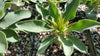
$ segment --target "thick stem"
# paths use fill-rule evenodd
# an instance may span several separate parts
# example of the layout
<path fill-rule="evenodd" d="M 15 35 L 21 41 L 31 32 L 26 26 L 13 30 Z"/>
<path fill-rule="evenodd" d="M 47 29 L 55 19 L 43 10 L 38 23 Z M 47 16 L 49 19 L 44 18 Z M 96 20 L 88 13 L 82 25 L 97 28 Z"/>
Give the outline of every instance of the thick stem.
<path fill-rule="evenodd" d="M 86 30 L 85 33 L 86 38 L 87 37 L 89 44 L 91 55 L 92 56 L 97 56 L 97 52 L 93 43 L 93 38 L 92 40 L 90 30 Z"/>

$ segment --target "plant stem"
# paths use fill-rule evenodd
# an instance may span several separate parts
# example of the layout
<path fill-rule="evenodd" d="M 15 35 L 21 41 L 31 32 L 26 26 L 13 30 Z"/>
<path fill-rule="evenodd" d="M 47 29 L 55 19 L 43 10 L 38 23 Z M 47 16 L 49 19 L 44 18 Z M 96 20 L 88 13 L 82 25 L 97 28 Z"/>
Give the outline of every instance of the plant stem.
<path fill-rule="evenodd" d="M 36 35 L 34 32 L 32 35 L 32 40 L 30 46 L 31 44 L 30 49 L 29 56 L 36 56 L 37 51 L 34 47 Z"/>
<path fill-rule="evenodd" d="M 90 50 L 91 54 L 90 52 L 91 56 L 97 56 L 97 52 L 94 45 L 93 40 L 91 37 L 91 35 L 90 30 L 86 30 L 85 33 L 86 38 L 87 37 L 89 44 Z"/>

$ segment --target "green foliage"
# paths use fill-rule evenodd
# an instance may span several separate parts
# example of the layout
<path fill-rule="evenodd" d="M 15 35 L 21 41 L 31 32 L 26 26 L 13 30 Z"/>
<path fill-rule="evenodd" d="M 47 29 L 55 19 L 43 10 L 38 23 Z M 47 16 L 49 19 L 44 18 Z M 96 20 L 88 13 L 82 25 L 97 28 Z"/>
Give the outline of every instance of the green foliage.
<path fill-rule="evenodd" d="M 0 53 L 0 56 L 4 56 L 3 53 Z"/>
<path fill-rule="evenodd" d="M 10 12 L 5 16 L 5 17 L 0 24 L 0 27 L 4 29 L 5 28 L 6 28 L 11 25 L 17 22 L 18 21 L 23 20 L 21 19 L 29 18 L 31 15 L 30 11 L 24 10 L 16 10 L 18 11 Z M 25 17 L 25 15 L 26 15 L 26 16 Z"/>
<path fill-rule="evenodd" d="M 98 19 L 97 12 L 92 9 L 88 9 L 86 12 L 86 14 L 87 18 L 93 20 L 97 20 Z"/>
<path fill-rule="evenodd" d="M 2 0 L 0 0 L 0 20 L 4 14 L 4 9 L 3 11 L 4 7 L 4 1 Z"/>
<path fill-rule="evenodd" d="M 11 12 L 6 13 L 6 11 L 10 5 L 15 4 L 11 2 L 6 2 L 2 0 L 0 0 L 0 56 L 3 56 L 3 53 L 6 52 L 6 51 L 8 47 L 8 41 L 11 42 L 15 42 L 19 40 L 19 37 L 14 30 L 9 27 L 11 25 L 12 25 L 17 22 L 23 19 L 28 18 L 32 15 L 31 14 L 30 11 L 26 10 L 18 10 Z M 5 16 L 4 17 L 4 15 L 5 15 Z M 26 16 L 25 17 L 25 15 L 26 15 Z"/>
<path fill-rule="evenodd" d="M 87 50 L 85 46 L 77 37 L 73 36 L 67 35 L 68 39 L 71 40 L 72 44 L 73 42 L 73 47 L 79 51 L 83 53 L 87 53 Z"/>
<path fill-rule="evenodd" d="M 46 25 L 46 23 L 42 21 L 38 20 L 28 20 L 30 21 L 25 21 L 17 23 L 16 25 L 18 28 L 18 29 L 22 30 L 26 30 L 26 31 L 38 33 L 43 32 L 52 31 L 54 29 L 52 29 Z"/>
<path fill-rule="evenodd" d="M 15 42 L 20 39 L 19 38 L 19 37 L 16 33 L 16 32 L 10 29 L 3 29 L 5 30 L 1 30 L 6 34 L 6 37 L 7 41 L 11 42 Z"/>
<path fill-rule="evenodd" d="M 55 36 L 53 35 L 51 35 L 43 39 L 40 46 L 38 50 L 38 53 L 43 53 L 50 44 L 52 44 L 55 38 Z"/>
<path fill-rule="evenodd" d="M 47 10 L 43 7 L 39 5 L 36 5 L 37 12 L 38 11 L 41 15 L 43 17 L 42 20 L 46 20 L 47 17 L 45 17 L 49 15 L 49 11 Z"/>
<path fill-rule="evenodd" d="M 95 21 L 87 19 L 83 20 L 81 20 L 75 23 L 65 31 L 71 31 L 82 32 L 87 29 L 91 29 L 89 28 L 96 26 L 100 26 L 100 22 Z"/>
<path fill-rule="evenodd" d="M 80 0 L 84 3 L 88 0 Z"/>
<path fill-rule="evenodd" d="M 0 32 L 0 53 L 4 53 L 7 49 L 8 48 L 8 44 L 6 39 L 6 35 L 1 31 Z"/>
<path fill-rule="evenodd" d="M 100 1 L 98 0 L 92 0 L 88 2 L 87 1 L 87 6 L 88 4 L 89 8 L 86 12 L 86 15 L 88 19 L 97 20 L 99 16 L 98 17 L 99 13 L 97 12 L 97 8 L 98 9 L 100 5 Z"/>
<path fill-rule="evenodd" d="M 60 35 L 58 40 L 60 41 L 63 46 L 64 54 L 67 56 L 71 56 L 71 55 L 73 52 L 74 48 L 73 47 L 73 43 L 68 39 L 64 38 L 64 36 L 62 35 Z"/>
<path fill-rule="evenodd" d="M 65 18 L 65 23 L 68 19 L 69 20 L 73 19 L 76 15 L 76 11 L 78 6 L 80 2 L 80 0 L 75 0 L 77 1 L 72 1 L 66 8 L 66 10 L 63 15 L 63 18 Z"/>
<path fill-rule="evenodd" d="M 52 33 L 56 36 L 47 36 L 49 37 L 45 38 L 45 41 L 42 41 L 42 42 L 39 49 L 38 48 L 38 53 L 43 53 L 50 44 L 53 43 L 51 40 L 59 41 L 62 45 L 63 46 L 64 54 L 67 56 L 71 56 L 71 55 L 73 52 L 74 48 L 81 52 L 86 54 L 87 52 L 87 50 L 85 46 L 78 38 L 74 36 L 71 36 L 67 33 L 71 31 L 82 32 L 87 29 L 89 29 L 94 26 L 98 25 L 99 27 L 100 23 L 92 20 L 87 19 L 81 20 L 77 22 L 73 23 L 70 23 L 69 20 L 72 20 L 75 16 L 77 7 L 78 7 L 80 0 L 72 0 L 72 2 L 68 5 L 67 6 L 65 12 L 60 12 L 62 11 L 58 10 L 57 4 L 56 4 L 53 2 L 49 1 L 50 5 L 49 4 L 49 9 L 45 9 L 43 6 L 37 5 L 36 6 L 37 11 L 42 15 L 43 21 L 36 20 L 24 21 L 16 24 L 16 27 L 17 25 L 18 29 L 25 30 L 30 32 L 34 32 L 38 33 L 43 32 L 52 31 Z M 51 28 L 45 28 L 46 25 L 49 27 Z M 43 23 L 40 23 L 41 22 Z M 52 29 L 54 30 L 51 30 Z M 55 37 L 57 38 L 54 38 Z"/>
<path fill-rule="evenodd" d="M 52 35 L 48 36 L 42 40 L 41 44 L 38 50 L 38 53 L 43 53 L 50 44 L 55 43 L 56 43 L 57 40 L 59 42 L 56 44 L 60 43 L 63 47 L 64 54 L 67 56 L 71 56 L 73 52 L 74 49 L 76 49 L 81 52 L 86 54 L 88 52 L 85 46 L 77 37 L 73 36 L 72 36 L 69 34 L 67 34 L 71 31 L 75 31 L 80 33 L 84 31 L 85 30 L 90 29 L 92 27 L 96 26 L 100 26 L 100 22 L 94 21 L 92 21 L 97 19 L 97 15 L 94 11 L 90 10 L 86 12 L 87 17 L 92 19 L 94 20 L 86 19 L 77 21 L 79 22 L 72 23 L 69 21 L 74 19 L 76 15 L 76 11 L 79 4 L 80 4 L 80 0 L 27 0 L 23 0 L 24 1 L 23 3 L 22 0 L 15 0 L 10 0 L 10 2 L 5 2 L 2 0 L 0 0 L 0 19 L 3 19 L 0 22 L 0 55 L 6 51 L 8 47 L 8 42 L 6 41 L 15 42 L 19 39 L 19 38 L 14 30 L 26 31 L 31 32 L 37 33 L 46 32 L 52 32 Z M 31 12 L 27 10 L 18 10 L 10 12 L 9 11 L 6 15 L 5 13 L 9 6 L 13 4 L 14 4 L 20 7 L 21 6 L 23 6 L 25 2 L 30 3 L 28 2 L 31 1 L 37 3 L 36 8 L 37 11 L 41 14 L 42 18 L 42 20 L 30 20 L 19 22 L 17 22 L 23 19 L 28 18 L 31 16 Z M 69 3 L 65 5 L 66 7 L 65 6 L 65 11 L 63 12 L 58 9 L 60 1 L 61 2 L 66 2 Z M 42 6 L 38 5 L 38 3 L 42 3 L 44 2 L 48 2 L 49 6 L 48 7 L 50 8 L 45 8 Z M 92 4 L 96 2 L 95 0 L 90 0 L 90 4 Z M 86 0 L 81 0 L 84 4 L 85 3 L 88 1 Z M 95 6 L 91 7 L 93 9 L 94 7 Z M 13 26 L 14 28 L 10 27 Z M 4 16 L 5 14 L 5 18 Z"/>
<path fill-rule="evenodd" d="M 50 16 L 51 16 L 56 19 L 53 20 L 56 22 L 58 22 L 60 15 L 58 10 L 56 6 L 53 2 L 50 2 L 49 9 Z M 51 14 L 51 12 L 52 12 L 52 13 Z"/>

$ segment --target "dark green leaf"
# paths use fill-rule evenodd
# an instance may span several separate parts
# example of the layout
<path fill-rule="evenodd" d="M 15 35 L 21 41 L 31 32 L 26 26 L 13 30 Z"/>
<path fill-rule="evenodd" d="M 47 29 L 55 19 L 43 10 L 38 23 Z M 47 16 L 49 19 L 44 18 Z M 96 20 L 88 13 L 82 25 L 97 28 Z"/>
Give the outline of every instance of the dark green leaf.
<path fill-rule="evenodd" d="M 60 35 L 59 38 L 60 43 L 61 42 L 63 46 L 64 54 L 67 56 L 71 56 L 71 54 L 72 54 L 74 49 L 73 46 L 72 42 L 69 40 L 65 39 L 63 35 Z"/>
<path fill-rule="evenodd" d="M 2 30 L 6 35 L 6 37 L 7 41 L 14 42 L 18 41 L 19 38 L 15 31 L 14 31 L 10 29 L 4 29 L 6 30 Z"/>
<path fill-rule="evenodd" d="M 24 21 L 16 24 L 16 27 L 17 25 L 18 29 L 25 30 L 31 32 L 32 32 L 38 33 L 43 32 L 51 31 L 54 30 L 49 27 L 47 27 L 46 23 L 42 21 L 38 20 L 31 20 L 27 21 Z"/>
<path fill-rule="evenodd" d="M 6 39 L 6 35 L 2 32 L 0 30 L 0 53 L 4 53 L 7 49 L 8 48 L 8 44 Z"/>
<path fill-rule="evenodd" d="M 86 15 L 88 19 L 95 20 L 97 20 L 98 19 L 97 14 L 97 12 L 92 9 L 90 9 L 86 11 Z"/>
<path fill-rule="evenodd" d="M 73 19 L 76 15 L 76 11 L 78 6 L 80 2 L 80 0 L 72 0 L 72 2 L 66 7 L 66 11 L 64 12 L 63 17 L 65 19 L 65 23 L 68 19 L 69 20 Z"/>
<path fill-rule="evenodd" d="M 50 1 L 49 11 L 50 15 L 54 18 L 55 22 L 58 22 L 60 16 L 59 11 L 57 8 L 57 7 L 54 3 Z"/>
<path fill-rule="evenodd" d="M 41 19 L 46 20 L 47 18 L 46 19 L 47 15 L 49 15 L 49 11 L 45 9 L 45 8 L 39 5 L 36 5 L 36 7 L 37 11 L 41 14 L 43 18 Z"/>
<path fill-rule="evenodd" d="M 91 1 L 87 1 L 86 4 L 87 6 L 92 7 L 92 5 Z"/>
<path fill-rule="evenodd" d="M 50 44 L 52 44 L 55 38 L 55 36 L 53 35 L 51 35 L 43 39 L 41 44 L 38 50 L 38 53 L 43 53 Z"/>
<path fill-rule="evenodd" d="M 94 26 L 100 26 L 100 22 L 95 21 L 87 19 L 83 19 L 85 20 L 81 20 L 75 23 L 70 27 L 66 30 L 69 31 L 74 31 L 81 32 L 87 29 L 89 29 Z"/>
<path fill-rule="evenodd" d="M 87 52 L 87 50 L 85 46 L 77 37 L 68 35 L 67 37 L 72 41 L 73 45 L 74 48 L 81 52 L 86 54 Z"/>
<path fill-rule="evenodd" d="M 0 27 L 2 28 L 6 28 L 14 23 L 23 19 L 28 18 L 31 16 L 31 12 L 27 10 L 18 10 L 14 12 L 9 12 L 5 17 L 0 23 Z"/>

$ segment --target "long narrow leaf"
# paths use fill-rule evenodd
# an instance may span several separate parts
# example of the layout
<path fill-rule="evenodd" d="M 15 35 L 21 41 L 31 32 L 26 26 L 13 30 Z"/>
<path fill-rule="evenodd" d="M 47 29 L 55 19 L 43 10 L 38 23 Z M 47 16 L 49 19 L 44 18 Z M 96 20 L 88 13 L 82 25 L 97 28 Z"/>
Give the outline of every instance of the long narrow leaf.
<path fill-rule="evenodd" d="M 52 2 L 50 2 L 49 11 L 50 15 L 54 18 L 55 22 L 58 22 L 60 16 L 59 11 L 57 8 L 57 6 Z"/>
<path fill-rule="evenodd" d="M 66 11 L 64 12 L 63 17 L 65 19 L 65 23 L 68 19 L 69 20 L 73 19 L 76 15 L 76 11 L 78 6 L 80 2 L 80 0 L 72 0 L 72 2 L 66 7 Z"/>
<path fill-rule="evenodd" d="M 38 53 L 43 53 L 49 45 L 53 43 L 55 36 L 53 35 L 51 35 L 43 39 L 41 44 L 38 50 Z"/>
<path fill-rule="evenodd" d="M 38 20 L 27 20 L 29 21 L 25 21 L 17 23 L 16 26 L 19 28 L 17 29 L 25 30 L 31 32 L 32 32 L 38 33 L 43 32 L 51 31 L 54 30 L 48 27 L 47 26 L 45 22 Z"/>
<path fill-rule="evenodd" d="M 63 46 L 64 54 L 67 56 L 71 56 L 71 54 L 72 54 L 74 49 L 73 46 L 72 42 L 70 40 L 66 40 L 62 34 L 59 38 L 59 40 L 62 44 Z"/>
<path fill-rule="evenodd" d="M 85 46 L 77 37 L 68 35 L 66 36 L 72 41 L 73 45 L 74 48 L 81 52 L 86 54 L 87 52 L 87 50 Z"/>
<path fill-rule="evenodd" d="M 87 29 L 90 29 L 91 27 L 100 26 L 100 22 L 95 21 L 87 19 L 83 19 L 85 20 L 81 20 L 75 23 L 70 27 L 66 30 L 69 31 L 74 31 L 81 32 Z"/>

